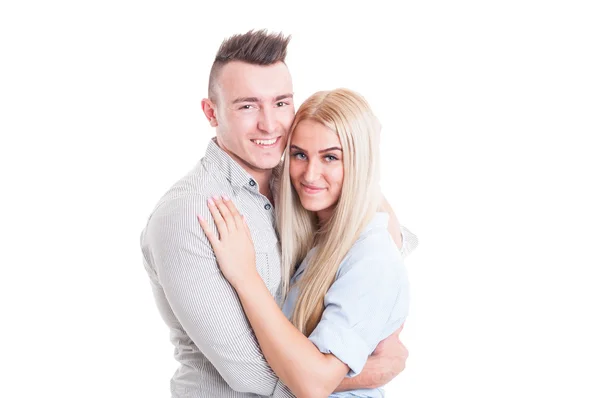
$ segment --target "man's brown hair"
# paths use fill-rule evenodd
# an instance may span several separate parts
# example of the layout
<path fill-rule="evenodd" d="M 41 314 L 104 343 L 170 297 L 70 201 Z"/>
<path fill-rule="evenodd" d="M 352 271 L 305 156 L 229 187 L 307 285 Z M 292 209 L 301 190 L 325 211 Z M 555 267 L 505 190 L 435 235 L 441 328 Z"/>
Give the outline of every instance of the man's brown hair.
<path fill-rule="evenodd" d="M 223 66 L 232 61 L 240 61 L 255 65 L 270 65 L 280 62 L 284 62 L 287 54 L 287 46 L 292 36 L 285 36 L 281 33 L 269 33 L 264 29 L 257 31 L 252 30 L 244 34 L 236 34 L 224 40 L 219 48 L 210 72 L 208 94 L 211 101 L 215 101 L 215 86 L 218 75 Z"/>

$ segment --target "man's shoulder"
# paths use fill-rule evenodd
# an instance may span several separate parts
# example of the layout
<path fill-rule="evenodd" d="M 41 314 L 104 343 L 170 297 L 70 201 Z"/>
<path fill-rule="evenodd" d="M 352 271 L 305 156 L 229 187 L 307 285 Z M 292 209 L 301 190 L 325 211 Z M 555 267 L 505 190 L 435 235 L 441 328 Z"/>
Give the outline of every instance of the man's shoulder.
<path fill-rule="evenodd" d="M 199 227 L 197 219 L 197 215 L 208 216 L 207 199 L 211 196 L 210 192 L 215 190 L 219 183 L 206 173 L 189 173 L 173 185 L 160 199 L 148 217 L 147 222 L 142 232 L 142 239 L 150 237 L 156 242 L 177 241 L 182 234 L 187 234 Z M 199 237 L 204 238 L 202 233 Z"/>
<path fill-rule="evenodd" d="M 163 215 L 175 212 L 179 209 L 186 207 L 193 207 L 200 203 L 205 204 L 208 197 L 212 196 L 214 191 L 226 189 L 230 185 L 226 178 L 213 173 L 200 165 L 189 172 L 170 187 L 164 195 L 160 198 L 152 212 L 150 217 L 159 214 Z"/>

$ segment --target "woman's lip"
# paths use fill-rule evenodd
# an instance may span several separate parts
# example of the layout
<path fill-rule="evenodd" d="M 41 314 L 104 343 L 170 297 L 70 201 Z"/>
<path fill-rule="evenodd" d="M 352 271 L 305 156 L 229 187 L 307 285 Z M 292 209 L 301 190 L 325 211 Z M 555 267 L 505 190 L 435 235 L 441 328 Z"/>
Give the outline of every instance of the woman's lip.
<path fill-rule="evenodd" d="M 304 191 L 308 193 L 317 193 L 322 191 L 326 189 L 325 188 L 310 186 L 300 183 Z"/>

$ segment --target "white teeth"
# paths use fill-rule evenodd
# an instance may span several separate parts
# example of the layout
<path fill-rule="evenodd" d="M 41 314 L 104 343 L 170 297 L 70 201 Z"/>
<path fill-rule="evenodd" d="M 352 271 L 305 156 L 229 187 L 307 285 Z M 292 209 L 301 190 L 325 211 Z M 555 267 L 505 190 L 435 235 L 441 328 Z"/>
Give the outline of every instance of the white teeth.
<path fill-rule="evenodd" d="M 259 145 L 270 145 L 274 144 L 277 140 L 276 137 L 275 139 L 269 140 L 253 140 L 253 142 L 257 143 Z"/>

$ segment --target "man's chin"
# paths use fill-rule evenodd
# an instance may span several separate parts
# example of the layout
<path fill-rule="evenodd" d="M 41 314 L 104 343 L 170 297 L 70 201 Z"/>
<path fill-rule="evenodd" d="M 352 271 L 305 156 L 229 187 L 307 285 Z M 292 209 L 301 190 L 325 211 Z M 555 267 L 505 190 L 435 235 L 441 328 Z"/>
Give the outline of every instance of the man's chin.
<path fill-rule="evenodd" d="M 258 170 L 267 171 L 269 171 L 273 169 L 279 165 L 279 161 L 275 162 L 266 162 L 262 161 L 264 162 L 258 162 L 253 164 L 252 167 Z"/>
<path fill-rule="evenodd" d="M 270 170 L 278 166 L 281 161 L 281 156 L 279 157 L 270 154 L 267 156 L 255 158 L 253 162 L 252 161 L 252 166 L 257 169 L 264 170 Z"/>

